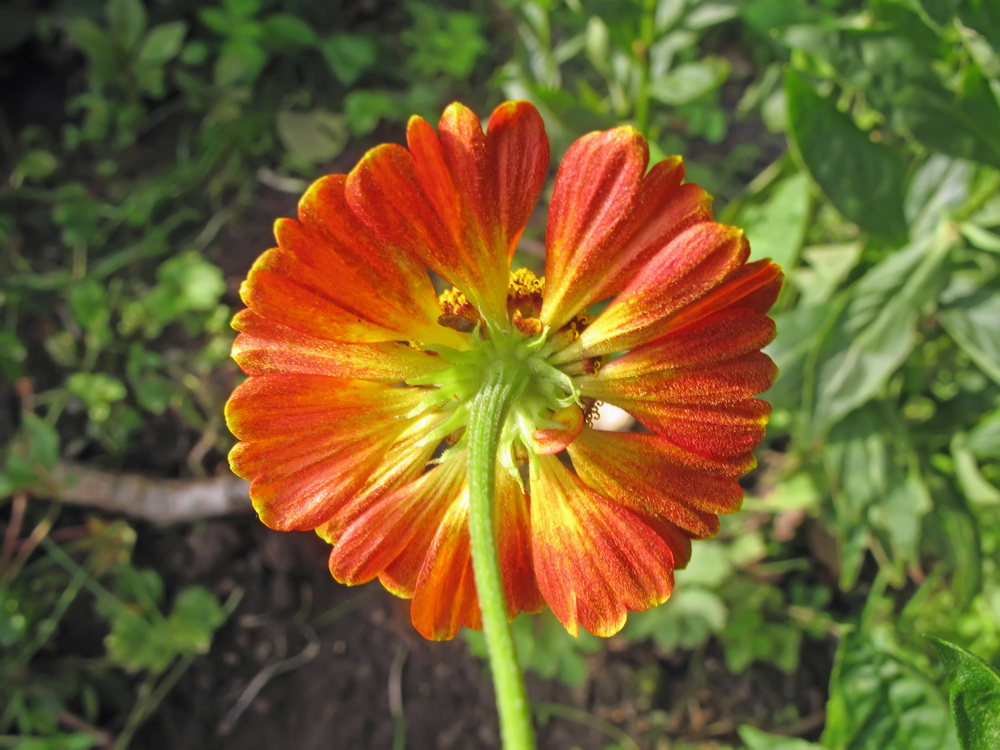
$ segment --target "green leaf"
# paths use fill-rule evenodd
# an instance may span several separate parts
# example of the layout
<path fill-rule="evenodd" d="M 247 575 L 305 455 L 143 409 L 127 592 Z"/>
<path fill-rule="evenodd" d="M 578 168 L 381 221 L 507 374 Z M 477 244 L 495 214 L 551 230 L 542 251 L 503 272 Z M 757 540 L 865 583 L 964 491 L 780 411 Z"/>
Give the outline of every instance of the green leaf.
<path fill-rule="evenodd" d="M 287 111 L 278 113 L 276 123 L 277 131 L 283 146 L 296 163 L 308 167 L 330 160 L 341 153 L 346 145 L 349 137 L 344 115 L 318 109 L 304 113 Z"/>
<path fill-rule="evenodd" d="M 665 75 L 652 82 L 649 90 L 650 96 L 664 104 L 673 106 L 690 103 L 717 89 L 726 79 L 730 72 L 730 66 L 725 60 L 718 58 L 706 58 L 700 61 L 682 64 L 672 69 Z"/>
<path fill-rule="evenodd" d="M 899 93 L 896 104 L 900 124 L 928 147 L 942 153 L 996 167 L 1000 166 L 1000 108 L 987 80 L 974 62 L 968 60 L 961 85 L 955 93 L 939 87 L 913 87 Z"/>
<path fill-rule="evenodd" d="M 795 72 L 787 71 L 785 88 L 788 101 L 789 130 L 797 152 L 811 175 L 831 203 L 849 220 L 856 223 L 869 234 L 893 242 L 906 240 L 907 232 L 902 201 L 906 165 L 897 153 L 888 147 L 875 142 L 831 101 L 819 95 Z"/>
<path fill-rule="evenodd" d="M 215 596 L 204 587 L 194 586 L 183 590 L 178 596 L 168 620 L 171 640 L 176 650 L 181 653 L 203 654 L 208 652 L 214 632 L 225 620 L 225 613 Z"/>
<path fill-rule="evenodd" d="M 264 28 L 264 39 L 268 46 L 292 50 L 317 44 L 320 37 L 306 21 L 295 15 L 288 13 L 273 13 L 261 21 Z"/>
<path fill-rule="evenodd" d="M 107 19 L 113 36 L 117 39 L 126 50 L 132 50 L 136 48 L 141 37 L 147 26 L 147 15 L 142 0 L 108 0 L 105 10 Z"/>
<path fill-rule="evenodd" d="M 361 75 L 376 64 L 377 47 L 374 39 L 370 36 L 358 34 L 335 34 L 320 43 L 319 48 L 332 72 L 340 82 L 347 86 L 354 84 Z"/>
<path fill-rule="evenodd" d="M 263 47 L 251 38 L 245 37 L 227 40 L 222 46 L 220 53 L 213 67 L 213 82 L 220 87 L 227 87 L 241 83 L 252 83 L 256 81 L 268 60 L 268 53 Z"/>
<path fill-rule="evenodd" d="M 983 288 L 956 300 L 940 311 L 939 319 L 944 328 L 985 374 L 1000 385 L 1000 294 L 991 289 Z"/>
<path fill-rule="evenodd" d="M 744 724 L 738 731 L 740 738 L 744 742 L 746 750 L 823 750 L 823 746 L 797 738 L 771 734 Z"/>
<path fill-rule="evenodd" d="M 958 750 L 959 746 L 949 719 L 945 702 L 933 684 L 916 669 L 901 659 L 887 646 L 878 644 L 860 632 L 849 632 L 842 639 L 837 655 L 827 708 L 827 723 L 821 743 L 832 750 L 871 750 L 875 748 L 905 748 L 909 750 Z"/>
<path fill-rule="evenodd" d="M 187 30 L 186 24 L 182 21 L 174 21 L 154 26 L 144 40 L 138 55 L 138 62 L 161 66 L 172 60 L 180 53 Z"/>
<path fill-rule="evenodd" d="M 241 19 L 253 18 L 260 10 L 262 6 L 262 0 L 223 0 L 222 3 L 226 10 L 234 16 Z"/>
<path fill-rule="evenodd" d="M 1000 672 L 979 657 L 951 643 L 932 636 L 927 636 L 937 651 L 948 674 L 950 687 L 950 703 L 952 716 L 963 750 L 983 750 L 1000 747 Z"/>
<path fill-rule="evenodd" d="M 395 96 L 389 92 L 366 90 L 350 91 L 344 98 L 344 114 L 351 134 L 357 137 L 366 135 L 372 131 L 383 118 L 396 116 L 399 108 Z"/>
<path fill-rule="evenodd" d="M 23 418 L 22 430 L 26 438 L 27 452 L 29 457 L 36 463 L 49 470 L 53 469 L 58 461 L 60 440 L 58 432 L 51 424 L 32 413 L 26 413 Z"/>
<path fill-rule="evenodd" d="M 805 173 L 798 173 L 777 183 L 769 189 L 767 198 L 763 203 L 745 206 L 740 212 L 736 223 L 743 228 L 750 242 L 754 259 L 768 257 L 786 269 L 790 269 L 796 264 L 805 234 L 809 212 L 809 187 Z"/>
<path fill-rule="evenodd" d="M 912 350 L 921 307 L 937 298 L 936 288 L 946 280 L 941 272 L 955 237 L 946 234 L 919 237 L 875 266 L 846 292 L 846 305 L 832 328 L 833 334 L 825 343 L 817 364 L 815 404 L 811 429 L 817 437 L 846 415 L 878 394 Z"/>

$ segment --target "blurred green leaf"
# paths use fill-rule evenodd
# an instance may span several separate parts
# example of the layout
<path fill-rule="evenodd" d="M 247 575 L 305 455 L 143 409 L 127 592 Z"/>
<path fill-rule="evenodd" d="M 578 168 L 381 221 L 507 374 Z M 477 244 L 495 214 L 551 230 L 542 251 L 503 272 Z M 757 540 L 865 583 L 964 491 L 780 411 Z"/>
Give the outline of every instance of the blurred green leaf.
<path fill-rule="evenodd" d="M 749 726 L 743 725 L 738 731 L 740 738 L 745 744 L 746 750 L 824 750 L 824 746 L 796 738 L 770 734 Z"/>
<path fill-rule="evenodd" d="M 308 112 L 298 112 L 284 111 L 278 113 L 276 121 L 277 132 L 284 147 L 293 161 L 308 168 L 320 163 L 330 160 L 341 153 L 346 145 L 349 137 L 347 126 L 344 115 L 319 109 Z"/>
<path fill-rule="evenodd" d="M 172 60 L 180 53 L 187 30 L 186 24 L 182 21 L 174 21 L 154 26 L 144 39 L 137 58 L 137 63 L 142 64 L 146 63 L 161 66 Z"/>
<path fill-rule="evenodd" d="M 22 365 L 27 357 L 27 349 L 21 341 L 15 334 L 5 331 L 0 331 L 0 374 L 10 382 L 22 374 Z"/>
<path fill-rule="evenodd" d="M 850 412 L 879 393 L 893 374 L 911 352 L 915 339 L 915 329 L 921 307 L 935 302 L 937 289 L 947 278 L 941 272 L 955 238 L 946 233 L 919 237 L 875 266 L 845 293 L 846 304 L 822 349 L 816 368 L 816 394 L 812 429 L 816 435 L 821 434 Z"/>
<path fill-rule="evenodd" d="M 238 18 L 251 18 L 257 15 L 262 7 L 262 0 L 222 0 L 222 4 L 229 13 Z"/>
<path fill-rule="evenodd" d="M 724 60 L 719 58 L 706 58 L 699 61 L 679 65 L 651 83 L 649 92 L 650 96 L 664 104 L 675 106 L 692 102 L 719 88 L 729 75 L 731 66 Z"/>
<path fill-rule="evenodd" d="M 748 205 L 739 212 L 736 223 L 743 228 L 750 242 L 754 259 L 768 257 L 786 269 L 790 269 L 796 265 L 806 231 L 809 214 L 810 190 L 806 174 L 800 172 L 780 181 L 768 190 L 766 200 L 762 203 Z"/>
<path fill-rule="evenodd" d="M 956 477 L 965 497 L 972 506 L 1000 505 L 1000 491 L 985 479 L 976 460 L 974 453 L 968 448 L 968 436 L 962 432 L 953 436 L 950 443 L 950 452 L 954 461 Z"/>
<path fill-rule="evenodd" d="M 908 233 L 902 205 L 905 164 L 898 154 L 886 146 L 875 142 L 829 100 L 820 96 L 797 74 L 789 69 L 786 75 L 786 90 L 790 131 L 795 146 L 810 174 L 833 205 L 849 220 L 856 223 L 869 234 L 890 241 L 903 241 Z"/>
<path fill-rule="evenodd" d="M 225 613 L 214 595 L 205 588 L 198 586 L 192 586 L 179 593 L 167 622 L 171 643 L 177 652 L 191 654 L 203 654 L 208 652 L 214 632 L 225 620 Z"/>
<path fill-rule="evenodd" d="M 299 16 L 288 13 L 272 13 L 263 19 L 264 36 L 269 46 L 290 49 L 315 45 L 319 42 L 319 36 L 309 24 Z"/>
<path fill-rule="evenodd" d="M 1000 107 L 989 84 L 976 64 L 970 61 L 966 66 L 962 80 L 957 91 L 953 93 L 939 87 L 911 88 L 899 93 L 896 101 L 897 113 L 903 127 L 931 149 L 945 154 L 978 162 L 1000 168 L 1000 128 L 996 127 L 1000 119 Z"/>
<path fill-rule="evenodd" d="M 213 67 L 213 80 L 216 86 L 224 88 L 239 83 L 252 83 L 256 81 L 268 60 L 268 53 L 258 42 L 251 38 L 245 37 L 230 39 L 223 43 L 220 53 Z"/>
<path fill-rule="evenodd" d="M 27 413 L 23 416 L 22 430 L 26 439 L 27 453 L 31 460 L 47 470 L 53 469 L 58 461 L 60 440 L 58 432 L 51 424 L 32 413 Z"/>
<path fill-rule="evenodd" d="M 951 712 L 963 750 L 983 750 L 1000 746 L 1000 672 L 977 656 L 951 643 L 932 636 L 928 637 L 942 661 L 949 676 Z"/>
<path fill-rule="evenodd" d="M 823 746 L 833 750 L 870 750 L 874 748 L 906 748 L 910 750 L 959 750 L 943 698 L 934 686 L 920 672 L 901 659 L 887 647 L 879 645 L 860 632 L 848 632 L 841 640 L 830 688 L 831 692 L 827 708 L 827 724 L 822 739 Z"/>
<path fill-rule="evenodd" d="M 953 301 L 940 311 L 938 317 L 942 325 L 969 356 L 995 383 L 1000 384 L 1000 297 L 994 289 L 984 288 Z"/>
<path fill-rule="evenodd" d="M 319 43 L 319 49 L 336 78 L 347 87 L 354 84 L 363 73 L 372 67 L 376 63 L 377 47 L 373 37 L 361 34 L 335 34 Z"/>
<path fill-rule="evenodd" d="M 108 0 L 105 8 L 106 16 L 113 36 L 119 41 L 125 49 L 130 51 L 136 48 L 141 37 L 147 26 L 147 15 L 142 0 Z"/>
<path fill-rule="evenodd" d="M 396 96 L 388 92 L 360 89 L 349 92 L 344 99 L 344 114 L 348 126 L 352 135 L 358 137 L 372 132 L 382 118 L 397 116 L 399 109 Z"/>

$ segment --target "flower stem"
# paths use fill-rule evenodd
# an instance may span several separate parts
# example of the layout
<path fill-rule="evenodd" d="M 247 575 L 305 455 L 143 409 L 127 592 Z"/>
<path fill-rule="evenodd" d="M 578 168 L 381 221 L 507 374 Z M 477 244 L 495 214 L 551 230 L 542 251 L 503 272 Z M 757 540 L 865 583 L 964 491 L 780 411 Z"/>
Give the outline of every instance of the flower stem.
<path fill-rule="evenodd" d="M 530 709 L 508 617 L 508 609 L 503 587 L 494 528 L 494 504 L 497 452 L 501 431 L 509 409 L 523 387 L 501 370 L 484 381 L 473 403 L 467 431 L 469 442 L 470 530 L 474 575 L 482 616 L 482 621 L 494 683 L 504 750 L 534 750 L 535 744 Z"/>

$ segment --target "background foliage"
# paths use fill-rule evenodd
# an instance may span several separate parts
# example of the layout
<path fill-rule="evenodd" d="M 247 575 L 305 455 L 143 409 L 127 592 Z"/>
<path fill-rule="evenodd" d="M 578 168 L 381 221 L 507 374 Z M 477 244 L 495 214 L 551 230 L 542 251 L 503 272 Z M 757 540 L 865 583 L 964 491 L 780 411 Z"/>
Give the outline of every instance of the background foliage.
<path fill-rule="evenodd" d="M 768 396 L 776 411 L 743 514 L 726 518 L 720 538 L 700 545 L 670 604 L 633 618 L 614 644 L 647 644 L 660 656 L 684 652 L 691 685 L 705 654 L 720 654 L 733 675 L 763 664 L 794 675 L 810 652 L 836 650 L 823 725 L 786 737 L 804 720 L 794 707 L 733 735 L 733 745 L 754 748 L 985 747 L 961 690 L 973 689 L 996 704 L 1000 638 L 1000 13 L 992 0 L 481 0 L 476 3 L 110 0 L 15 2 L 0 7 L 2 185 L 0 191 L 2 438 L 6 443 L 0 480 L 4 529 L 0 593 L 0 746 L 51 748 L 124 747 L 240 602 L 238 591 L 224 602 L 200 585 L 167 592 L 157 571 L 132 564 L 135 531 L 123 520 L 84 518 L 33 498 L 58 498 L 55 471 L 64 459 L 164 476 L 199 477 L 214 473 L 230 444 L 220 410 L 238 375 L 228 360 L 234 288 L 253 253 L 234 259 L 222 254 L 224 234 L 248 221 L 266 190 L 295 194 L 334 162 L 343 171 L 372 141 L 397 137 L 411 112 L 434 118 L 448 100 L 459 98 L 482 112 L 504 97 L 530 98 L 544 113 L 556 156 L 583 131 L 631 122 L 648 135 L 654 155 L 685 154 L 690 178 L 714 193 L 720 219 L 745 227 L 756 255 L 782 262 L 788 282 L 776 309 L 780 335 L 770 350 L 782 373 Z M 541 677 L 580 686 L 606 644 L 590 638 L 571 639 L 546 616 L 517 622 L 522 652 Z M 87 660 L 60 653 L 54 637 L 79 606 L 106 624 L 105 653 Z M 660 711 L 632 741 L 652 748 L 669 736 L 670 715 Z M 244 239 L 263 251 L 267 228 Z M 65 715 L 76 716 L 89 730 L 68 730 Z M 60 668 L 39 668 L 39 654 Z"/>

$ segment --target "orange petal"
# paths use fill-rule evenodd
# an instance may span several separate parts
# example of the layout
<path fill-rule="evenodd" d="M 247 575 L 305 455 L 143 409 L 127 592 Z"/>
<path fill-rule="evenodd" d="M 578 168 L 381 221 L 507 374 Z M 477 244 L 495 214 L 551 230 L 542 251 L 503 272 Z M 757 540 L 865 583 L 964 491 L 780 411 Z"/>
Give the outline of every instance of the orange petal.
<path fill-rule="evenodd" d="M 310 374 L 334 377 L 396 382 L 436 372 L 447 364 L 434 352 L 418 350 L 411 346 L 395 342 L 364 344 L 341 343 L 315 337 L 280 324 L 249 309 L 244 309 L 234 317 L 233 326 L 240 333 L 233 346 L 232 356 L 247 375 L 280 374 Z"/>
<path fill-rule="evenodd" d="M 391 564 L 380 578 L 394 592 L 408 590 L 413 597 L 411 615 L 416 629 L 429 639 L 440 640 L 453 638 L 461 626 L 482 628 L 471 557 L 467 506 L 464 497 L 453 503 L 428 549 L 412 545 Z M 531 547 L 527 497 L 509 475 L 501 470 L 498 475 L 496 504 L 497 546 L 505 596 L 511 620 L 522 611 L 537 612 L 544 604 L 535 580 L 531 559 Z M 408 586 L 400 587 L 400 581 L 411 581 Z M 412 572 L 419 567 L 419 578 Z"/>
<path fill-rule="evenodd" d="M 745 262 L 750 249 L 741 230 L 713 222 L 702 222 L 687 229 L 653 257 L 595 321 L 582 332 L 578 346 L 590 356 L 608 354 L 629 349 L 663 335 L 671 329 L 673 314 L 700 299 L 718 287 Z"/>
<path fill-rule="evenodd" d="M 609 636 L 619 631 L 626 621 L 628 610 L 642 611 L 665 601 L 673 589 L 673 570 L 685 563 L 690 553 L 690 541 L 682 534 L 661 521 L 642 517 L 591 489 L 553 457 L 542 456 L 538 460 L 539 473 L 531 482 L 531 508 L 533 559 L 540 590 L 556 616 L 572 635 L 576 635 L 580 625 L 596 635 Z"/>
<path fill-rule="evenodd" d="M 571 237 L 569 243 L 554 226 L 547 258 L 545 303 L 541 317 L 544 322 L 556 329 L 587 306 L 619 292 L 654 254 L 682 231 L 695 223 L 711 220 L 711 196 L 695 184 L 681 184 L 684 174 L 682 158 L 674 156 L 657 163 L 643 176 L 634 157 L 646 158 L 642 149 L 632 151 L 634 167 L 616 175 L 620 181 L 610 196 L 620 211 L 582 236 Z M 568 168 L 575 179 L 565 191 L 554 193 L 552 205 L 558 209 L 556 198 L 567 201 L 587 200 L 578 193 L 588 191 L 588 186 L 596 177 L 585 173 L 587 169 L 601 170 L 600 164 L 573 162 Z M 609 158 L 623 146 L 633 145 L 620 142 L 607 148 Z"/>
<path fill-rule="evenodd" d="M 353 585 L 367 582 L 383 573 L 394 561 L 403 556 L 419 571 L 449 509 L 459 501 L 465 489 L 465 461 L 453 457 L 392 492 L 373 499 L 361 513 L 345 528 L 329 558 L 330 571 L 338 581 Z"/>
<path fill-rule="evenodd" d="M 587 429 L 568 448 L 575 467 L 583 481 L 602 494 L 639 513 L 660 517 L 697 538 L 713 536 L 719 529 L 717 514 L 734 513 L 742 504 L 742 490 L 734 479 L 691 467 L 690 463 L 677 460 L 678 449 L 655 435 L 628 433 L 608 433 Z"/>
<path fill-rule="evenodd" d="M 557 411 L 551 416 L 551 420 L 564 425 L 564 428 L 551 428 L 536 430 L 531 437 L 532 448 L 538 455 L 548 455 L 560 452 L 575 439 L 583 427 L 584 423 L 584 415 L 579 406 L 571 404 Z"/>
<path fill-rule="evenodd" d="M 414 627 L 428 640 L 447 640 L 453 638 L 463 625 L 477 629 L 481 628 L 481 619 L 474 578 L 468 522 L 468 505 L 464 501 L 452 504 L 442 521 L 428 551 L 416 585 L 411 608 L 411 616 Z"/>
<path fill-rule="evenodd" d="M 497 547 L 509 615 L 512 619 L 522 612 L 534 613 L 540 610 L 544 603 L 535 578 L 532 559 L 529 499 L 509 473 L 498 465 L 497 474 L 497 497 L 496 501 Z"/>
<path fill-rule="evenodd" d="M 276 322 L 320 338 L 343 341 L 379 341 L 404 339 L 447 344 L 455 335 L 437 324 L 440 308 L 425 269 L 415 260 L 396 253 L 365 231 L 346 204 L 344 175 L 331 175 L 314 182 L 299 203 L 299 220 L 281 219 L 274 225 L 279 247 L 266 252 L 256 261 L 240 292 L 248 306 Z"/>
<path fill-rule="evenodd" d="M 365 484 L 401 431 L 412 421 L 406 416 L 425 395 L 417 389 L 392 387 L 384 384 L 307 375 L 253 376 L 238 387 L 225 407 L 228 427 L 242 442 L 229 454 L 233 472 L 252 482 L 249 494 L 264 524 L 276 529 L 313 529 L 328 519 Z"/>
<path fill-rule="evenodd" d="M 416 479 L 424 472 L 437 447 L 437 443 L 426 438 L 446 421 L 447 415 L 435 412 L 418 417 L 402 431 L 386 453 L 392 460 L 384 461 L 377 466 L 363 486 L 353 497 L 345 501 L 335 515 L 316 528 L 316 533 L 330 544 L 336 544 L 347 527 L 365 512 L 371 504 L 387 494 Z M 387 584 L 387 588 L 398 595 L 412 597 L 412 587 L 416 574 L 410 584 L 409 593 L 400 593 L 397 589 Z"/>

